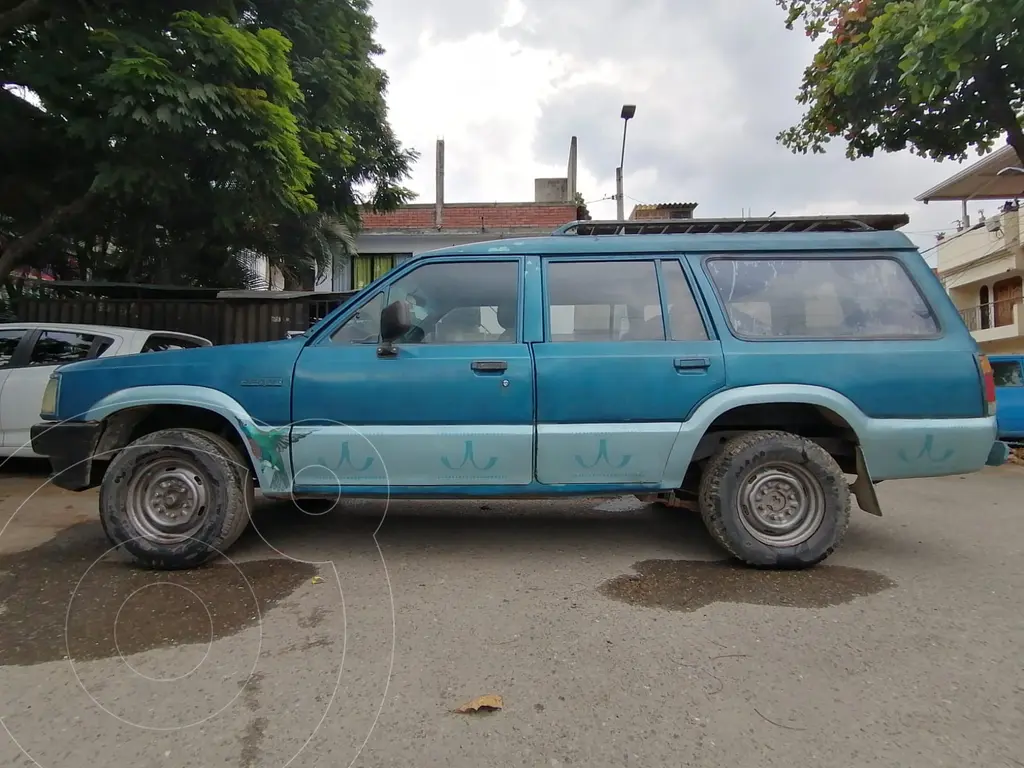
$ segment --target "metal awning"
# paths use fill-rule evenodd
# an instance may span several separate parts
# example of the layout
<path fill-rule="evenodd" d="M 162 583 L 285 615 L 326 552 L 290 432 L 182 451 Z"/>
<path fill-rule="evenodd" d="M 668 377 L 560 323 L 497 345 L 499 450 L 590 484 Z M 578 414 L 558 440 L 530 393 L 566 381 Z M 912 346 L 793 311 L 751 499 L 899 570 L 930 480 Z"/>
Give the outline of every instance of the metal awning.
<path fill-rule="evenodd" d="M 1005 200 L 1024 196 L 1024 175 L 1017 174 L 997 175 L 1000 170 L 1009 167 L 1019 167 L 1021 163 L 1013 148 L 1008 145 L 991 153 L 915 198 L 918 202 L 941 201 L 989 200 Z"/>

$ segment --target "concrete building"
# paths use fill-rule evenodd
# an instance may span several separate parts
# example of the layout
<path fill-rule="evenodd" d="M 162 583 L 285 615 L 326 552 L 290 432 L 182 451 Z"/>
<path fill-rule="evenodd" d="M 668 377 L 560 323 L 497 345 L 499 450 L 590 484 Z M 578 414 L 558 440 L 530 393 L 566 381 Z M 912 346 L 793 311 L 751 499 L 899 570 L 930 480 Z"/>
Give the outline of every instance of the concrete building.
<path fill-rule="evenodd" d="M 1024 352 L 1024 292 L 1022 282 L 1024 275 L 1024 220 L 1019 209 L 1019 198 L 1024 197 L 1024 176 L 1017 174 L 996 175 L 1004 168 L 1019 166 L 1019 161 L 1013 149 L 1008 146 L 990 154 L 917 197 L 920 202 L 956 201 L 961 203 L 961 218 L 954 231 L 937 235 L 937 273 L 975 338 L 987 353 Z M 969 207 L 979 211 L 973 224 Z"/>
<path fill-rule="evenodd" d="M 577 182 L 577 138 L 571 137 L 566 177 L 534 179 L 534 199 L 528 202 L 450 203 L 445 201 L 444 140 L 437 141 L 435 195 L 434 202 L 407 205 L 385 215 L 367 212 L 363 215 L 363 229 L 357 239 L 357 255 L 338 257 L 330 273 L 316 285 L 316 291 L 343 291 L 359 289 L 410 257 L 424 251 L 475 242 L 548 234 L 557 227 L 577 219 L 581 214 L 576 202 Z"/>

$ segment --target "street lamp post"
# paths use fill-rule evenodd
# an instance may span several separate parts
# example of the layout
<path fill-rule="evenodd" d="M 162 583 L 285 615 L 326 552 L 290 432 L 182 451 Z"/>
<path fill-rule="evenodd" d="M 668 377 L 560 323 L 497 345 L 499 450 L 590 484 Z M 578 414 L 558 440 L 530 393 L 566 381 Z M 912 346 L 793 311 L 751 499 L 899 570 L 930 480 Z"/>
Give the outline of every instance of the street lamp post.
<path fill-rule="evenodd" d="M 616 190 L 617 212 L 617 221 L 625 221 L 624 208 L 623 175 L 624 156 L 628 123 L 635 115 L 636 111 L 636 105 L 623 105 L 620 115 L 624 122 L 623 127 L 623 135 L 620 159 L 620 163 L 616 170 Z"/>

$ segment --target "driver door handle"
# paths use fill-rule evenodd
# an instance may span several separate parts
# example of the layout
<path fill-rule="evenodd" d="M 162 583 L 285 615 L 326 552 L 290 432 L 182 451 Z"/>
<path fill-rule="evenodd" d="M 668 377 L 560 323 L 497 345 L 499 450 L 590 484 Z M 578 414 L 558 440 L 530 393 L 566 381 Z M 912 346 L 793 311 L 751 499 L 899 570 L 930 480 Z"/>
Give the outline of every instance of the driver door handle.
<path fill-rule="evenodd" d="M 506 371 L 508 366 L 507 361 L 482 361 L 473 361 L 470 366 L 473 371 L 483 373 L 502 373 Z"/>

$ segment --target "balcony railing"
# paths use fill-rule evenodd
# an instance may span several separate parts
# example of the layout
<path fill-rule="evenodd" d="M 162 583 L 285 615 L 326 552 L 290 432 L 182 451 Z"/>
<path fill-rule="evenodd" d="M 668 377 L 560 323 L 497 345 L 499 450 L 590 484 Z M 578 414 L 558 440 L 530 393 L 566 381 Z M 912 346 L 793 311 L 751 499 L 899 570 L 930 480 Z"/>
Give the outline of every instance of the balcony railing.
<path fill-rule="evenodd" d="M 1016 297 L 958 310 L 968 328 L 971 332 L 992 328 L 997 328 L 1014 324 L 1014 307 L 1024 303 L 1024 298 Z"/>

